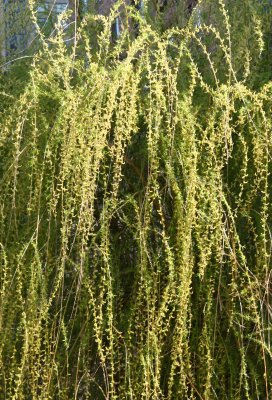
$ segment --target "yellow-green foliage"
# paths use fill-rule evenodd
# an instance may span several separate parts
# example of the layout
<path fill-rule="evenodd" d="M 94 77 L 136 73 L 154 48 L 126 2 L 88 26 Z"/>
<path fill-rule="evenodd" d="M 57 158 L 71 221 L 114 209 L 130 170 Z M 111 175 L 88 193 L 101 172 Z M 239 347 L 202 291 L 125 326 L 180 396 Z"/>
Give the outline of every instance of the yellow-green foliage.
<path fill-rule="evenodd" d="M 221 34 L 213 25 L 189 26 L 183 30 L 173 28 L 160 35 L 142 20 L 136 39 L 125 28 L 117 44 L 111 41 L 111 19 L 86 16 L 77 32 L 72 46 L 67 45 L 60 25 L 50 39 L 44 40 L 40 50 L 34 57 L 25 86 L 18 98 L 8 101 L 1 114 L 0 161 L 1 180 L 0 201 L 0 294 L 0 399 L 39 400 L 103 399 L 116 400 L 270 399 L 272 395 L 271 310 L 271 105 L 272 87 L 270 83 L 253 91 L 244 77 L 238 79 L 232 63 L 231 30 L 223 1 L 217 5 L 224 25 Z M 213 60 L 222 53 L 221 66 Z"/>

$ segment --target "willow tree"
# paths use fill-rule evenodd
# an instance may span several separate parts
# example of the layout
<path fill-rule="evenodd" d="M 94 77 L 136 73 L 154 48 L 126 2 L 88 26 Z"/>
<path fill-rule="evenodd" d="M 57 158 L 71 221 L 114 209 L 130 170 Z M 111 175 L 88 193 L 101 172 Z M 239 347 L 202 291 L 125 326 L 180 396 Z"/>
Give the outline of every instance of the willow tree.
<path fill-rule="evenodd" d="M 195 11 L 184 25 L 163 30 L 139 14 L 135 7 L 115 6 L 109 18 L 86 13 L 77 27 L 73 41 L 67 42 L 67 34 L 60 20 L 50 35 L 42 35 L 25 73 L 19 90 L 13 86 L 15 59 L 1 75 L 0 200 L 0 399 L 39 400 L 103 399 L 107 400 L 270 399 L 272 366 L 271 353 L 271 105 L 272 85 L 268 78 L 256 87 L 259 64 L 252 61 L 250 54 L 265 54 L 261 25 L 263 14 L 249 2 L 250 7 L 248 36 L 253 38 L 247 51 L 241 52 L 236 20 L 227 6 L 232 3 L 218 0 L 210 13 L 209 2 L 202 1 L 200 17 Z M 113 41 L 111 26 L 118 16 L 122 22 L 121 36 Z M 130 28 L 136 19 L 139 33 L 135 36 Z M 243 69 L 238 59 L 247 61 Z"/>

